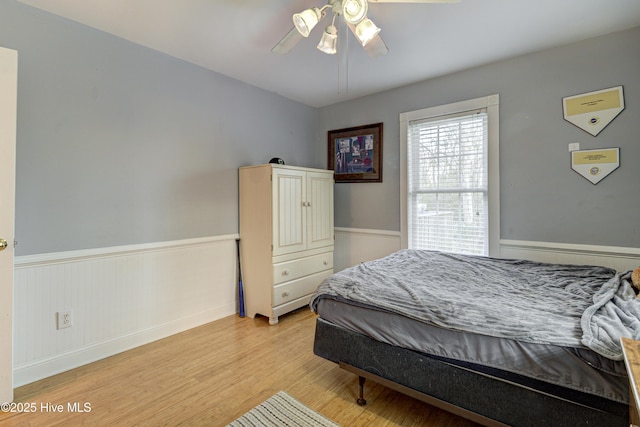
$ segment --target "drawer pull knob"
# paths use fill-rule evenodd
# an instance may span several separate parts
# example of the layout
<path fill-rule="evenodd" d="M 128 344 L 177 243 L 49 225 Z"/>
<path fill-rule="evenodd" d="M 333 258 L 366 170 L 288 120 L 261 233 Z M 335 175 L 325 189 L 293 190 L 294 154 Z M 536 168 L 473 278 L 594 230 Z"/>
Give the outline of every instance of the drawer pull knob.
<path fill-rule="evenodd" d="M 289 292 L 287 291 L 286 291 L 282 293 L 282 297 L 287 297 L 289 296 Z"/>
<path fill-rule="evenodd" d="M 289 274 L 288 270 L 283 270 L 282 273 L 283 276 L 287 276 Z"/>
<path fill-rule="evenodd" d="M 324 265 L 328 265 L 328 261 L 326 260 L 324 260 L 323 263 Z"/>

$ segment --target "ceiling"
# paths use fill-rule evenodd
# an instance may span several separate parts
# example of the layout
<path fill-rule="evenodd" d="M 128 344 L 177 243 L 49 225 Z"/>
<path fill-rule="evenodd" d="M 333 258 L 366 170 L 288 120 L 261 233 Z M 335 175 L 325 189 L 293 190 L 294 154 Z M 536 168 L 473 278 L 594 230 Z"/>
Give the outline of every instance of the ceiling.
<path fill-rule="evenodd" d="M 465 0 L 450 4 L 390 3 L 370 3 L 368 16 L 382 29 L 380 34 L 390 51 L 384 56 L 370 59 L 350 34 L 338 55 L 326 55 L 315 48 L 325 27 L 331 22 L 328 16 L 315 27 L 308 39 L 304 39 L 287 55 L 273 54 L 270 49 L 293 27 L 292 14 L 307 8 L 326 4 L 322 0 L 18 0 L 24 3 L 170 55 L 314 107 L 321 107 L 495 61 L 634 27 L 640 26 L 640 0 Z M 345 39 L 346 30 L 342 29 L 340 36 Z"/>

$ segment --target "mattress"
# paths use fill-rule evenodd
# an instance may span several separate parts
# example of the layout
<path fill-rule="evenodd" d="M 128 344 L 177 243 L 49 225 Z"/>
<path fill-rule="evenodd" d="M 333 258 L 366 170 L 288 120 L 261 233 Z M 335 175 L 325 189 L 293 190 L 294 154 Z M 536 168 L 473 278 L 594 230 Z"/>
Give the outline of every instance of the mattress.
<path fill-rule="evenodd" d="M 481 424 L 490 426 L 507 425 L 526 427 L 553 426 L 578 426 L 623 427 L 629 426 L 629 405 L 534 380 L 522 381 L 524 377 L 513 380 L 505 380 L 501 374 L 487 373 L 446 360 L 419 352 L 390 345 L 318 318 L 316 324 L 314 343 L 314 354 L 339 364 L 347 371 L 423 401 Z"/>
<path fill-rule="evenodd" d="M 314 308 L 321 318 L 334 324 L 384 343 L 416 351 L 447 360 L 478 371 L 500 376 L 507 380 L 522 383 L 529 379 L 533 380 L 532 387 L 538 387 L 542 383 L 599 397 L 621 403 L 628 403 L 628 382 L 624 362 L 608 359 L 591 350 L 550 344 L 527 342 L 506 338 L 448 329 L 429 324 L 391 312 L 335 299 L 320 299 Z"/>

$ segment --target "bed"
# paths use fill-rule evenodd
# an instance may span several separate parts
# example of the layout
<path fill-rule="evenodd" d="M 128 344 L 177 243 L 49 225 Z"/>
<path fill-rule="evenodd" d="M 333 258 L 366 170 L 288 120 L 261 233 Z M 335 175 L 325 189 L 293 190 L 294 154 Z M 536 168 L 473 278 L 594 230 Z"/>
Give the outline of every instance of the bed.
<path fill-rule="evenodd" d="M 630 272 L 620 273 L 605 267 L 552 264 L 415 250 L 402 250 L 386 257 L 343 270 L 322 282 L 309 303 L 317 314 L 314 353 L 336 363 L 360 378 L 359 404 L 365 404 L 364 383 L 369 379 L 485 425 L 549 426 L 578 425 L 609 426 L 628 426 L 628 383 L 619 337 L 640 338 L 640 303 L 630 282 Z"/>

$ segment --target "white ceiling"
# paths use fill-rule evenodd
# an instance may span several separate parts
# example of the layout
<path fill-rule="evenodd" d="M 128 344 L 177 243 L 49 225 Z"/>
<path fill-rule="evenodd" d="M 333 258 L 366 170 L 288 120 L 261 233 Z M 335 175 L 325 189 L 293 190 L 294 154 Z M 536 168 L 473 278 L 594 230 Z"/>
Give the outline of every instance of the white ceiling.
<path fill-rule="evenodd" d="M 314 107 L 320 107 L 502 59 L 625 29 L 640 26 L 640 0 L 463 0 L 455 4 L 370 3 L 368 16 L 382 29 L 380 34 L 390 50 L 387 55 L 373 59 L 368 57 L 349 33 L 349 47 L 337 55 L 326 55 L 315 48 L 330 18 L 326 17 L 311 34 L 286 55 L 273 54 L 270 49 L 292 28 L 292 14 L 307 8 L 326 4 L 323 0 L 18 0 L 24 3 L 90 26 Z"/>

